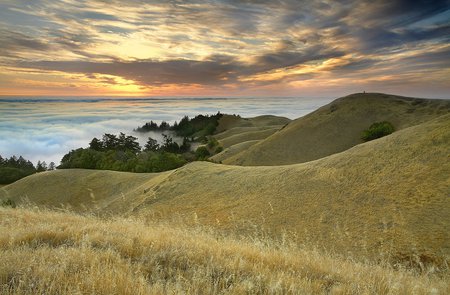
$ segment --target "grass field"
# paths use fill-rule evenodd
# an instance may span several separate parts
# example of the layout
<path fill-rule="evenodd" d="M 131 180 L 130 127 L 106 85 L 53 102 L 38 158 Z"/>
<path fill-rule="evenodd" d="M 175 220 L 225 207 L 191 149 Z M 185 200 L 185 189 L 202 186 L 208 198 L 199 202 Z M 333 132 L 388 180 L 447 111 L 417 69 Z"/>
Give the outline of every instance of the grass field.
<path fill-rule="evenodd" d="M 322 253 L 307 245 L 299 245 L 287 238 L 272 240 L 266 237 L 234 235 L 229 236 L 215 232 L 213 228 L 185 224 L 181 222 L 156 222 L 138 218 L 127 218 L 119 217 L 104 219 L 93 216 L 83 216 L 68 212 L 58 212 L 24 208 L 10 209 L 0 208 L 0 294 L 7 294 L 446 294 L 450 293 L 448 271 L 436 272 L 432 267 L 421 272 L 400 268 L 395 268 L 385 263 L 364 263 L 336 257 L 331 253 Z"/>
<path fill-rule="evenodd" d="M 387 97 L 382 103 L 376 102 L 371 105 L 381 110 L 369 120 L 381 118 L 390 111 L 388 106 L 395 104 L 393 112 L 402 113 L 395 122 L 397 130 L 392 134 L 379 139 L 349 147 L 344 151 L 312 161 L 288 165 L 260 166 L 235 166 L 204 162 L 194 162 L 172 171 L 143 174 L 79 169 L 59 170 L 39 173 L 0 188 L 0 201 L 5 204 L 18 204 L 16 209 L 0 207 L 0 294 L 315 294 L 450 294 L 450 167 L 449 162 L 450 130 L 450 116 L 446 102 Z M 217 155 L 217 159 L 230 160 L 279 135 L 286 139 L 312 126 L 298 119 L 266 139 L 237 143 Z M 228 115 L 220 126 L 223 138 L 235 138 L 242 132 L 264 129 L 262 124 L 276 124 L 286 119 L 270 116 L 258 117 L 250 120 Z M 318 111 L 319 120 L 329 127 L 339 110 L 351 109 L 352 102 L 359 113 L 365 113 L 354 97 L 347 97 Z M 361 124 L 344 135 L 342 141 L 356 140 Z M 262 151 L 257 160 L 276 160 L 279 155 L 267 159 Z M 286 159 L 299 160 L 285 148 Z M 348 116 L 348 111 L 336 116 Z M 415 122 L 412 113 L 418 114 Z M 371 99 L 369 95 L 361 100 Z"/>
<path fill-rule="evenodd" d="M 362 132 L 375 122 L 388 121 L 392 123 L 396 130 L 407 128 L 433 119 L 446 114 L 450 113 L 450 100 L 440 100 L 412 98 L 376 93 L 356 93 L 336 100 L 303 117 L 296 119 L 277 132 L 238 154 L 221 161 L 225 164 L 251 166 L 258 166 L 269 165 L 274 166 L 306 162 L 322 158 L 348 149 L 363 142 L 361 138 Z"/>

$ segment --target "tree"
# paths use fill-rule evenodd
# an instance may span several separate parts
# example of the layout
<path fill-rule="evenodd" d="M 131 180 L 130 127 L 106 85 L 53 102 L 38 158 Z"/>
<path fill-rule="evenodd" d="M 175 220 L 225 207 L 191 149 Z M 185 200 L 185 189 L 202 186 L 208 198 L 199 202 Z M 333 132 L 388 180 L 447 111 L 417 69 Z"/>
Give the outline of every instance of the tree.
<path fill-rule="evenodd" d="M 49 163 L 48 168 L 49 171 L 57 169 L 56 168 L 56 166 L 54 162 L 53 161 Z"/>
<path fill-rule="evenodd" d="M 133 136 L 126 136 L 123 145 L 125 150 L 127 150 L 132 152 L 135 154 L 139 153 L 141 151 L 141 147 L 138 142 L 138 138 L 137 138 Z"/>
<path fill-rule="evenodd" d="M 160 147 L 160 146 L 157 141 L 158 140 L 152 139 L 154 138 L 149 137 L 147 141 L 147 142 L 144 147 L 144 151 L 150 151 L 157 152 Z"/>
<path fill-rule="evenodd" d="M 45 161 L 42 162 L 40 161 L 37 162 L 36 171 L 38 172 L 42 172 L 47 170 L 47 165 Z"/>
<path fill-rule="evenodd" d="M 368 141 L 383 137 L 390 134 L 394 132 L 395 130 L 394 126 L 389 122 L 385 121 L 381 122 L 377 122 L 372 124 L 368 129 L 363 131 L 362 138 L 364 141 Z"/>
<path fill-rule="evenodd" d="M 103 142 L 97 138 L 93 138 L 91 142 L 89 144 L 89 148 L 90 148 L 97 151 L 102 151 L 103 149 Z"/>
<path fill-rule="evenodd" d="M 208 150 L 205 146 L 201 146 L 199 147 L 198 147 L 195 153 L 197 159 L 199 160 L 203 160 L 207 159 L 210 155 L 209 151 Z"/>
<path fill-rule="evenodd" d="M 189 151 L 191 146 L 187 137 L 185 137 L 184 136 L 183 141 L 182 145 L 179 148 L 180 152 L 185 152 Z"/>
<path fill-rule="evenodd" d="M 164 130 L 168 130 L 170 128 L 170 124 L 166 123 L 168 122 L 162 121 L 159 127 L 159 129 Z"/>
<path fill-rule="evenodd" d="M 178 144 L 177 143 L 173 141 L 172 137 L 169 136 L 165 134 L 162 134 L 163 138 L 163 145 L 161 146 L 161 150 L 166 152 L 173 153 L 179 153 L 180 148 Z"/>
<path fill-rule="evenodd" d="M 103 135 L 103 147 L 107 150 L 113 150 L 117 148 L 118 144 L 118 137 L 112 134 L 107 134 L 107 133 Z"/>

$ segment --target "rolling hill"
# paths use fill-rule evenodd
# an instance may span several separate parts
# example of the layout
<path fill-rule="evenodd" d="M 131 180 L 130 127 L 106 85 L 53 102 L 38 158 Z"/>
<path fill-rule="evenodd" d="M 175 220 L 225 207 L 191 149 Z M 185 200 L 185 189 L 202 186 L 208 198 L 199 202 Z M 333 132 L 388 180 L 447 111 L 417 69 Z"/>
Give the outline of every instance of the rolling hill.
<path fill-rule="evenodd" d="M 448 198 L 450 191 L 449 145 L 450 141 L 450 115 L 444 115 L 425 121 L 440 112 L 446 112 L 446 108 L 432 108 L 427 111 L 416 111 L 424 116 L 417 118 L 413 127 L 413 120 L 399 122 L 392 120 L 399 130 L 384 138 L 357 145 L 345 151 L 313 161 L 293 165 L 252 167 L 229 166 L 205 162 L 195 162 L 175 170 L 157 174 L 137 174 L 103 171 L 75 170 L 62 170 L 34 175 L 2 188 L 0 192 L 1 198 L 10 198 L 18 204 L 24 200 L 43 206 L 64 207 L 68 205 L 76 211 L 93 211 L 99 214 L 122 214 L 164 220 L 176 217 L 192 222 L 210 225 L 229 232 L 251 232 L 256 230 L 271 236 L 293 235 L 297 242 L 310 244 L 351 257 L 369 258 L 374 260 L 385 259 L 395 263 L 400 262 L 417 266 L 429 264 L 444 265 L 450 261 L 450 203 Z M 293 128 L 289 126 L 282 130 Z"/>
<path fill-rule="evenodd" d="M 362 142 L 361 137 L 362 131 L 368 128 L 373 122 L 388 121 L 398 130 L 419 124 L 450 112 L 450 100 L 439 100 L 412 98 L 376 93 L 359 93 L 340 98 L 303 117 L 290 122 L 286 127 L 254 145 L 236 154 L 230 154 L 230 157 L 221 160 L 225 164 L 249 166 L 276 165 L 282 165 L 306 162 L 314 160 L 343 151 Z"/>

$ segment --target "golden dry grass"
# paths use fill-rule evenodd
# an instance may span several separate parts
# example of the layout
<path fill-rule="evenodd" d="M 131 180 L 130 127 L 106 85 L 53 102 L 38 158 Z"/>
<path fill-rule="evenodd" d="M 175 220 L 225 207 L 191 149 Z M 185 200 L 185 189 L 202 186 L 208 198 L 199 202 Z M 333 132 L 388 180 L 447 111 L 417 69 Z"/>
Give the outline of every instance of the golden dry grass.
<path fill-rule="evenodd" d="M 300 246 L 286 238 L 275 240 L 253 236 L 222 235 L 207 227 L 185 225 L 181 222 L 156 222 L 138 218 L 121 218 L 102 219 L 92 216 L 82 216 L 67 212 L 55 212 L 21 208 L 15 209 L 0 208 L 0 294 L 9 294 L 446 294 L 450 293 L 448 272 L 435 273 L 431 271 L 420 273 L 402 268 L 395 269 L 384 263 L 362 263 L 336 257 L 331 254 L 324 254 L 305 245 Z"/>
<path fill-rule="evenodd" d="M 282 126 L 290 122 L 291 120 L 287 118 L 278 116 L 268 115 L 259 116 L 251 118 L 242 118 L 237 116 L 229 115 L 224 115 L 219 119 L 219 124 L 216 129 L 216 133 L 220 134 L 221 133 L 227 131 L 231 129 L 239 130 L 239 128 L 256 128 L 264 128 L 270 126 Z"/>
<path fill-rule="evenodd" d="M 225 164 L 250 166 L 273 165 L 282 165 L 306 162 L 314 160 L 343 151 L 362 142 L 361 137 L 362 131 L 368 128 L 372 123 L 382 121 L 389 121 L 399 130 L 425 122 L 450 112 L 450 101 L 412 98 L 375 93 L 360 93 L 347 96 L 336 100 L 312 113 L 291 122 L 284 128 L 230 159 L 224 160 Z"/>
<path fill-rule="evenodd" d="M 235 144 L 225 149 L 221 152 L 209 158 L 212 161 L 218 163 L 222 163 L 222 162 L 247 149 L 251 146 L 259 142 L 261 140 L 248 140 L 250 141 L 246 141 Z"/>
<path fill-rule="evenodd" d="M 321 248 L 361 260 L 368 259 L 375 261 L 382 259 L 397 263 L 409 264 L 421 268 L 434 264 L 444 267 L 450 260 L 450 204 L 449 200 L 450 176 L 449 154 L 450 132 L 450 114 L 425 123 L 401 130 L 383 138 L 356 146 L 344 152 L 311 162 L 285 166 L 249 167 L 229 166 L 203 162 L 192 163 L 176 170 L 158 174 L 138 175 L 99 171 L 68 170 L 47 173 L 26 178 L 3 188 L 15 202 L 21 203 L 25 194 L 32 203 L 44 206 L 66 207 L 55 200 L 77 200 L 83 204 L 72 208 L 78 211 L 90 210 L 102 215 L 115 214 L 126 214 L 130 216 L 141 214 L 166 219 L 178 215 L 191 219 L 195 215 L 198 222 L 230 232 L 252 231 L 255 226 L 278 238 L 284 230 L 297 235 L 299 243 L 312 243 Z M 108 189 L 116 193 L 107 195 Z M 118 181 L 124 181 L 120 186 Z"/>
<path fill-rule="evenodd" d="M 244 132 L 239 132 L 233 135 L 219 139 L 219 144 L 225 148 L 227 148 L 237 144 L 252 140 L 261 140 L 266 138 L 281 129 L 282 126 L 277 126 L 274 128 L 269 128 L 261 130 L 248 131 Z M 230 130 L 233 131 L 234 129 Z"/>
<path fill-rule="evenodd" d="M 251 118 L 243 118 L 236 116 L 225 115 L 219 120 L 219 124 L 216 129 L 216 134 L 212 136 L 217 139 L 222 147 L 226 149 L 216 157 L 211 157 L 211 160 L 219 162 L 226 161 L 231 157 L 243 151 L 249 147 L 249 142 L 256 143 L 253 141 L 264 139 L 278 131 L 291 121 L 291 120 L 287 118 L 268 115 Z"/>

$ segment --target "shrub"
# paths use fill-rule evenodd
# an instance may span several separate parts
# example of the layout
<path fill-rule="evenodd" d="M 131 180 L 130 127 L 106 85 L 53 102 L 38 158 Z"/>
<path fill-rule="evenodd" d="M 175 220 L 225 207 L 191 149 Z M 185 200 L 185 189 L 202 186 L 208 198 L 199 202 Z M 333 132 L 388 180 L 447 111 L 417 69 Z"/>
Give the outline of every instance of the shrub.
<path fill-rule="evenodd" d="M 210 152 L 208 150 L 205 146 L 201 146 L 199 147 L 198 147 L 195 153 L 197 159 L 200 160 L 204 160 L 208 157 L 210 156 Z"/>
<path fill-rule="evenodd" d="M 218 146 L 215 150 L 216 155 L 217 154 L 223 151 L 223 147 L 222 146 Z"/>
<path fill-rule="evenodd" d="M 383 137 L 390 134 L 394 132 L 394 127 L 390 122 L 384 121 L 382 122 L 377 122 L 372 124 L 368 129 L 363 131 L 362 138 L 364 141 L 368 141 Z"/>
<path fill-rule="evenodd" d="M 213 148 L 219 144 L 218 140 L 212 137 L 210 137 L 207 144 L 209 146 L 207 147 L 211 149 Z"/>

